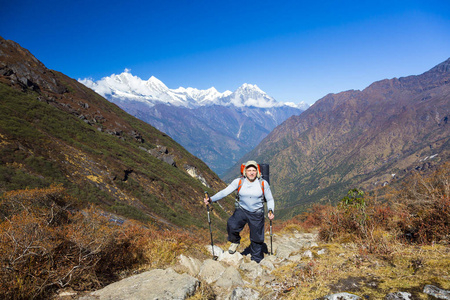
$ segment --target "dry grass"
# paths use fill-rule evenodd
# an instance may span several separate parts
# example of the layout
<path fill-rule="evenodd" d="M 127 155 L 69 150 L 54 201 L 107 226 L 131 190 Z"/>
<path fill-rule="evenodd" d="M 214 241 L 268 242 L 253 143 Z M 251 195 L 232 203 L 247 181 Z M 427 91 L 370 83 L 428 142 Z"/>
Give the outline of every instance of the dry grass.
<path fill-rule="evenodd" d="M 361 255 L 359 246 L 355 244 L 342 245 L 342 244 L 331 243 L 320 246 L 327 248 L 327 253 L 317 257 L 310 261 L 306 260 L 302 263 L 288 265 L 273 272 L 279 280 L 289 286 L 295 286 L 293 290 L 285 294 L 286 299 L 316 299 L 329 294 L 346 291 L 370 299 L 384 299 L 386 294 L 398 291 L 410 292 L 415 298 L 420 297 L 427 299 L 420 293 L 426 284 L 434 284 L 446 289 L 450 289 L 450 249 L 444 245 L 424 246 L 420 247 L 397 244 L 390 258 L 373 255 Z"/>
<path fill-rule="evenodd" d="M 78 291 L 97 289 L 130 274 L 151 268 L 163 268 L 175 263 L 176 257 L 182 253 L 200 251 L 200 245 L 204 243 L 188 231 L 163 231 L 136 221 L 130 221 L 120 224 L 110 221 L 111 216 L 94 207 L 87 209 L 77 210 L 70 206 L 73 202 L 60 185 L 42 189 L 23 190 L 4 193 L 0 199 L 0 211 L 2 218 L 0 225 L 0 259 L 2 267 L 0 271 L 0 299 L 20 299 L 47 298 L 59 288 L 71 288 Z"/>
<path fill-rule="evenodd" d="M 315 250 L 327 248 L 325 255 L 315 255 L 313 260 L 304 259 L 300 264 L 291 264 L 278 269 L 273 273 L 286 288 L 279 298 L 296 299 L 313 299 L 337 292 L 350 292 L 371 299 L 384 299 L 386 294 L 397 291 L 411 292 L 414 299 L 427 299 L 426 295 L 421 292 L 426 284 L 433 284 L 445 289 L 450 289 L 450 184 L 450 164 L 447 164 L 429 176 L 416 174 L 409 179 L 400 190 L 390 190 L 390 202 L 381 203 L 354 190 L 335 207 L 324 205 L 316 205 L 308 214 L 301 216 L 291 223 L 286 223 L 283 232 L 302 231 L 301 227 L 309 229 L 316 227 L 324 244 Z"/>

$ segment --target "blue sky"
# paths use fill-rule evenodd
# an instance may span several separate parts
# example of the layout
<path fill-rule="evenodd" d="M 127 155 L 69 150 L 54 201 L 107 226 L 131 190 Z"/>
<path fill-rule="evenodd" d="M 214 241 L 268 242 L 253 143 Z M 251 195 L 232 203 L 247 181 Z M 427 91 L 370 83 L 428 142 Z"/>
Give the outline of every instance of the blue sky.
<path fill-rule="evenodd" d="M 145 80 L 154 75 L 170 88 L 189 87 L 205 89 L 215 86 L 219 91 L 234 90 L 244 83 L 255 84 L 278 101 L 305 102 L 311 104 L 327 94 L 352 89 L 363 89 L 373 82 L 381 79 L 421 74 L 450 57 L 450 1 L 394 1 L 235 1 L 171 0 L 127 1 L 28 1 L 0 0 L 0 34 L 3 38 L 13 40 L 26 48 L 48 67 L 62 72 L 75 79 L 88 77 L 97 80 L 109 75 L 123 72 L 125 68 Z"/>

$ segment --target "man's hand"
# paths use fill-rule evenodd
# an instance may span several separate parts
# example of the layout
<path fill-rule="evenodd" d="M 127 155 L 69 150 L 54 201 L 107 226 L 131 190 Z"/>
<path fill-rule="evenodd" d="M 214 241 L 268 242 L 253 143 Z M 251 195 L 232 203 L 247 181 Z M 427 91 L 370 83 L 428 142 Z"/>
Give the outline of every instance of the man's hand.
<path fill-rule="evenodd" d="M 269 220 L 273 220 L 274 219 L 274 215 L 272 211 L 271 210 L 268 212 L 268 216 Z"/>
<path fill-rule="evenodd" d="M 211 203 L 212 202 L 210 198 L 211 197 L 206 197 L 205 195 L 204 201 L 205 205 L 207 205 Z"/>

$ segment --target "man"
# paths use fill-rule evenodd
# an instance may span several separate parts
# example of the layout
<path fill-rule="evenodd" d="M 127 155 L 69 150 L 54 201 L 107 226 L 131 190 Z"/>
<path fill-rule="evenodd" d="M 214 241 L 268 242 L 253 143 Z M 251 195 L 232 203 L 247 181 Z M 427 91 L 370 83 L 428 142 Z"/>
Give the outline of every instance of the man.
<path fill-rule="evenodd" d="M 243 173 L 244 177 L 235 179 L 229 186 L 209 198 L 204 199 L 205 204 L 217 201 L 225 197 L 234 191 L 238 189 L 238 198 L 236 204 L 236 208 L 233 214 L 228 220 L 227 225 L 228 239 L 231 243 L 229 250 L 231 254 L 235 253 L 240 243 L 241 238 L 239 234 L 247 223 L 250 230 L 250 234 L 251 246 L 250 244 L 251 259 L 259 263 L 264 257 L 263 249 L 264 239 L 264 200 L 267 200 L 268 216 L 270 220 L 274 220 L 274 200 L 268 182 L 261 178 L 259 166 L 255 161 L 248 161 L 245 165 Z"/>

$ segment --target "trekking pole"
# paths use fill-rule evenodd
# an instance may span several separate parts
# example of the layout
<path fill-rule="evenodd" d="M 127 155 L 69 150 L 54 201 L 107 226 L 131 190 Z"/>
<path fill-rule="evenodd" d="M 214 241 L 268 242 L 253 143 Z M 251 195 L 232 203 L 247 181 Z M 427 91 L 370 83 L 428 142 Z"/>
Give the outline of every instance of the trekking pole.
<path fill-rule="evenodd" d="M 272 220 L 270 220 L 270 240 L 271 248 L 270 255 L 273 255 L 272 238 L 273 234 L 272 233 Z"/>
<path fill-rule="evenodd" d="M 209 204 L 207 204 L 207 211 L 209 227 L 211 242 L 212 252 L 213 256 L 213 260 L 217 260 L 218 258 L 219 257 L 214 254 L 214 249 L 213 238 L 211 226 L 210 209 Z M 205 196 L 209 199 L 208 191 L 207 193 L 205 190 Z"/>

